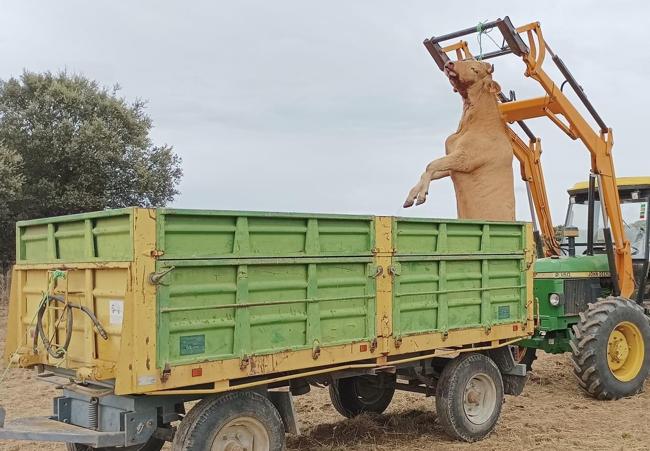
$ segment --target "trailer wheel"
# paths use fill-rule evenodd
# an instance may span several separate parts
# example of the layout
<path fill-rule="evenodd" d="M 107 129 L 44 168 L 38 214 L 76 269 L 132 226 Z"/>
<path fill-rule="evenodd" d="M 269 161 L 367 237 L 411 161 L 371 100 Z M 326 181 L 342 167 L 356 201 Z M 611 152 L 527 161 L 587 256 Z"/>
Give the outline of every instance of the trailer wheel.
<path fill-rule="evenodd" d="M 248 391 L 238 391 L 210 397 L 204 399 L 194 406 L 181 422 L 174 438 L 172 449 L 176 450 L 191 451 L 228 450 L 243 449 L 251 451 L 285 450 L 285 434 L 284 425 L 278 411 L 268 398 L 256 392 Z"/>
<path fill-rule="evenodd" d="M 377 375 L 367 375 L 338 379 L 329 386 L 329 392 L 332 404 L 339 413 L 347 418 L 351 418 L 365 412 L 380 413 L 384 412 L 392 400 L 395 391 L 396 381 L 396 374 L 381 373 Z"/>
<path fill-rule="evenodd" d="M 69 451 L 160 451 L 163 447 L 166 441 L 152 437 L 145 443 L 146 444 L 126 447 L 106 447 L 94 448 L 88 445 L 71 443 L 66 443 L 66 450 Z"/>
<path fill-rule="evenodd" d="M 526 347 L 514 345 L 510 347 L 514 359 L 516 363 L 525 364 L 527 371 L 532 370 L 532 366 L 534 362 L 537 358 L 537 349 L 533 348 Z"/>
<path fill-rule="evenodd" d="M 593 397 L 604 400 L 611 400 L 636 394 L 642 390 L 644 382 L 650 371 L 650 324 L 641 306 L 627 299 L 615 297 L 608 297 L 588 306 L 587 311 L 580 314 L 580 322 L 573 327 L 574 336 L 570 342 L 575 373 L 582 388 Z"/>
<path fill-rule="evenodd" d="M 504 396 L 503 380 L 497 365 L 485 355 L 474 353 L 460 355 L 445 366 L 436 387 L 436 409 L 439 420 L 446 433 L 456 439 L 473 442 L 484 438 L 492 432 L 500 415 Z"/>

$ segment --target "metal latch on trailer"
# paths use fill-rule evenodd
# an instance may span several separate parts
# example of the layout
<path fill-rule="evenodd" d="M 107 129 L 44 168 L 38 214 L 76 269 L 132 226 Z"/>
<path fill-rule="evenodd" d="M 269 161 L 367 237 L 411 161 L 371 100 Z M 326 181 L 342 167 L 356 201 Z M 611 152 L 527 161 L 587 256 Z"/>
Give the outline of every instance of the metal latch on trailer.
<path fill-rule="evenodd" d="M 154 272 L 149 275 L 149 281 L 152 285 L 156 285 L 160 284 L 162 279 L 174 270 L 175 268 L 176 267 L 172 266 L 160 272 Z"/>

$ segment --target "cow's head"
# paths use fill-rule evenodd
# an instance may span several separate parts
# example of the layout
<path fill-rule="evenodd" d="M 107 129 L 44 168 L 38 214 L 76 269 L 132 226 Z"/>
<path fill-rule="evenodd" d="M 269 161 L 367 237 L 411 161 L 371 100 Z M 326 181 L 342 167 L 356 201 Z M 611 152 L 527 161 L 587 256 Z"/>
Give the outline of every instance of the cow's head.
<path fill-rule="evenodd" d="M 471 59 L 453 62 L 449 61 L 445 64 L 444 71 L 455 90 L 465 97 L 467 96 L 467 91 L 474 85 L 479 84 L 491 93 L 497 93 L 501 91 L 500 85 L 492 80 L 492 74 L 494 70 L 494 66 L 486 62 Z"/>

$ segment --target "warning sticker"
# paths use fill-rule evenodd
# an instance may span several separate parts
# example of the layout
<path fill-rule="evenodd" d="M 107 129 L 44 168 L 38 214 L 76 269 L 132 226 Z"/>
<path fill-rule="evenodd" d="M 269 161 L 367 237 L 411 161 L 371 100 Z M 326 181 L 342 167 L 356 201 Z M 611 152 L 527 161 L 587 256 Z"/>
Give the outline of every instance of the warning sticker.
<path fill-rule="evenodd" d="M 156 380 L 155 376 L 147 375 L 142 376 L 138 377 L 138 385 L 143 386 L 148 385 L 152 385 L 156 383 Z"/>
<path fill-rule="evenodd" d="M 123 321 L 124 311 L 124 304 L 122 300 L 109 300 L 109 311 L 110 317 L 109 321 L 111 325 L 117 325 L 121 326 Z"/>

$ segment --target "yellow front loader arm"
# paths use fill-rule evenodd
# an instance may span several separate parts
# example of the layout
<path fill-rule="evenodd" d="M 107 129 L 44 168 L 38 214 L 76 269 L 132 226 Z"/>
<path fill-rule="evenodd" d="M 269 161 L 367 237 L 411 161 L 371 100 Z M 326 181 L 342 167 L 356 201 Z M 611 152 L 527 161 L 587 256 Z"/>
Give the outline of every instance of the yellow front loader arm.
<path fill-rule="evenodd" d="M 524 75 L 537 81 L 545 91 L 545 96 L 519 100 L 508 100 L 503 94 L 499 94 L 500 108 L 505 121 L 509 124 L 518 123 L 529 137 L 528 146 L 510 126 L 508 132 L 512 141 L 514 155 L 520 160 L 522 176 L 527 185 L 533 205 L 533 223 L 537 213 L 545 255 L 559 255 L 560 250 L 554 233 L 540 160 L 541 151 L 540 140 L 533 135 L 523 121 L 533 118 L 546 117 L 573 140 L 579 139 L 591 154 L 591 171 L 598 177 L 598 186 L 603 214 L 603 227 L 606 241 L 612 241 L 607 250 L 615 293 L 629 298 L 635 289 L 630 244 L 625 235 L 612 153 L 612 130 L 606 126 L 564 63 L 550 48 L 544 40 L 539 21 L 515 28 L 507 16 L 495 21 L 425 40 L 424 44 L 440 69 L 450 60 L 447 52 L 454 52 L 458 59 L 472 58 L 466 41 L 462 40 L 442 48 L 439 43 L 475 33 L 482 33 L 496 27 L 501 33 L 505 42 L 498 50 L 481 55 L 481 59 L 495 58 L 512 53 L 522 59 L 526 67 Z M 542 66 L 547 53 L 597 124 L 599 129 L 594 129 L 544 70 Z"/>

